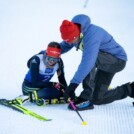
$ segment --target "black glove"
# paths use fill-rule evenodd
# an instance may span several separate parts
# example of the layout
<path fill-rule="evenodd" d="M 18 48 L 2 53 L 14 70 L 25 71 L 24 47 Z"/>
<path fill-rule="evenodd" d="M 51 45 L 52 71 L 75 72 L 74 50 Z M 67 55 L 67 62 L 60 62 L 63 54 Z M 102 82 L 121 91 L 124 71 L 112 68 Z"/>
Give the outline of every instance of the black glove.
<path fill-rule="evenodd" d="M 76 98 L 75 97 L 75 93 L 74 93 L 76 88 L 78 87 L 78 84 L 74 83 L 70 83 L 70 84 L 66 89 L 63 95 L 65 101 L 67 102 L 69 97 L 72 99 Z"/>

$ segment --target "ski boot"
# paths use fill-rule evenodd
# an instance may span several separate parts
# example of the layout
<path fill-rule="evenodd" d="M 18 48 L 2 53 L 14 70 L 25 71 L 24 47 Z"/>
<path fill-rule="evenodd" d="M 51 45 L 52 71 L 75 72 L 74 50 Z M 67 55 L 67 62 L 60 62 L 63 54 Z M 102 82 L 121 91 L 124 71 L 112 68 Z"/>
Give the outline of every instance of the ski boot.
<path fill-rule="evenodd" d="M 34 92 L 29 95 L 31 99 L 31 102 L 33 102 L 38 106 L 44 106 L 45 104 L 45 100 L 43 98 L 39 98 L 38 95 L 37 91 L 35 90 L 36 91 L 32 91 Z"/>
<path fill-rule="evenodd" d="M 58 99 L 59 103 L 60 104 L 65 104 L 66 103 L 63 97 L 61 97 Z"/>
<path fill-rule="evenodd" d="M 78 97 L 77 100 L 74 101 L 74 104 L 77 110 L 80 111 L 92 109 L 94 109 L 94 107 L 93 103 L 88 100 L 86 100 L 80 97 Z M 74 110 L 71 104 L 69 104 L 68 107 L 68 109 L 73 110 Z"/>
<path fill-rule="evenodd" d="M 61 97 L 60 98 L 48 99 L 45 100 L 45 103 L 48 104 L 60 104 L 65 103 L 64 99 L 65 98 Z"/>
<path fill-rule="evenodd" d="M 35 100 L 35 102 L 38 106 L 42 106 L 46 105 L 45 100 L 43 98 L 39 98 L 41 99 Z"/>
<path fill-rule="evenodd" d="M 14 99 L 10 101 L 14 104 L 16 104 L 21 105 L 29 101 L 30 101 L 30 100 L 29 96 L 23 95 L 21 95 L 17 97 Z"/>

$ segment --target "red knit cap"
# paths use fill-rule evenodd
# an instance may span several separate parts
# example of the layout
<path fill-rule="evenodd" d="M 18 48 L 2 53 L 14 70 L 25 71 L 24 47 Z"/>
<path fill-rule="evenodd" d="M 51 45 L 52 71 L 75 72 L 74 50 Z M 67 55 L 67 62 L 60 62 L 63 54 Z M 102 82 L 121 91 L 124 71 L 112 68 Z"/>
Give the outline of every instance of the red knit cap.
<path fill-rule="evenodd" d="M 67 21 L 69 20 L 64 20 L 61 25 L 60 28 L 61 36 L 63 40 L 69 43 L 71 43 L 74 39 L 80 35 L 80 29 L 78 25 L 73 23 L 74 22 Z"/>

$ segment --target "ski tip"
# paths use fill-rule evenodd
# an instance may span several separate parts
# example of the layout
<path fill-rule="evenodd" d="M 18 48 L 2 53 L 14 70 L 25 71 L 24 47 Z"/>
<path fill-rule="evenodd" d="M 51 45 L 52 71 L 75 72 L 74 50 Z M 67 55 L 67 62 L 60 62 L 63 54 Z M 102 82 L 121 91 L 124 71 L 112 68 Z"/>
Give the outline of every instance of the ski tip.
<path fill-rule="evenodd" d="M 84 121 L 83 120 L 82 125 L 86 125 L 88 124 Z"/>
<path fill-rule="evenodd" d="M 43 121 L 52 121 L 52 119 L 40 119 Z"/>
<path fill-rule="evenodd" d="M 52 119 L 48 119 L 47 121 L 52 121 Z"/>

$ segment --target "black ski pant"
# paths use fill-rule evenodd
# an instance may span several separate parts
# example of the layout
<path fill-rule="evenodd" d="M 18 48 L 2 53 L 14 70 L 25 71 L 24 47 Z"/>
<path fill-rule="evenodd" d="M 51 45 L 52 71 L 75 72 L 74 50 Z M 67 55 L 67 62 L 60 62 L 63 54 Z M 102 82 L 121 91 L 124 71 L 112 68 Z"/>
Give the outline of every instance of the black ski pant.
<path fill-rule="evenodd" d="M 22 91 L 24 95 L 27 95 L 34 94 L 34 92 L 35 90 L 38 98 L 49 99 L 61 99 L 59 98 L 63 97 L 63 92 L 61 90 L 57 90 L 57 89 L 53 87 L 49 88 L 37 88 L 33 87 L 31 83 L 26 80 L 25 79 L 22 85 Z"/>
<path fill-rule="evenodd" d="M 129 83 L 127 83 L 123 85 L 110 90 L 108 90 L 108 88 L 115 74 L 120 71 L 123 70 L 126 64 L 126 61 L 124 61 L 115 57 L 110 54 L 102 52 L 99 52 L 95 67 L 92 70 L 86 77 L 83 81 L 82 83 L 83 87 L 84 90 L 81 92 L 80 97 L 85 99 L 90 100 L 95 104 L 97 105 L 110 103 L 116 100 L 118 100 L 128 97 L 126 96 L 131 96 L 131 88 Z"/>

